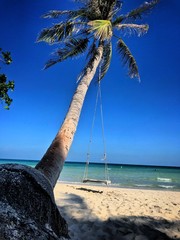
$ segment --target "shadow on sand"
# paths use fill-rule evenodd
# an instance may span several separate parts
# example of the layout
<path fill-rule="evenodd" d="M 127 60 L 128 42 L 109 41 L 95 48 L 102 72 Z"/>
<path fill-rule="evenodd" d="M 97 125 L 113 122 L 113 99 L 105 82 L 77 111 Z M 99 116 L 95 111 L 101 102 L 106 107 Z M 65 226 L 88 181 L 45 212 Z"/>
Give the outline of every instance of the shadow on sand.
<path fill-rule="evenodd" d="M 68 194 L 64 200 L 64 204 L 61 204 L 62 199 L 57 199 L 57 204 L 62 215 L 66 220 L 69 226 L 69 234 L 72 240 L 122 240 L 180 240 L 179 236 L 180 230 L 180 221 L 174 221 L 172 222 L 162 218 L 160 219 L 156 219 L 151 217 L 137 216 L 130 216 L 126 217 L 120 216 L 116 218 L 110 218 L 104 222 L 96 217 L 91 216 L 91 209 L 88 208 L 88 206 L 80 196 L 73 194 Z M 74 217 L 73 212 L 75 212 L 78 217 Z"/>

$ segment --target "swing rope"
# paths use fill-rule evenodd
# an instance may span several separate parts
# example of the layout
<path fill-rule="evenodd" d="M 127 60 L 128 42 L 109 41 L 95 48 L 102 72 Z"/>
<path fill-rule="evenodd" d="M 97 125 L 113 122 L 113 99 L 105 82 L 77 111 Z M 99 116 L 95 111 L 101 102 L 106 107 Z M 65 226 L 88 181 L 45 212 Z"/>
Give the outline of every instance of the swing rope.
<path fill-rule="evenodd" d="M 90 137 L 88 147 L 86 162 L 86 166 L 85 168 L 84 175 L 83 179 L 87 179 L 88 177 L 88 167 L 90 160 L 90 154 L 92 142 L 93 132 L 95 121 L 97 108 L 99 95 L 99 91 L 97 91 L 95 106 L 93 117 L 91 130 L 90 133 Z"/>
<path fill-rule="evenodd" d="M 105 182 L 103 183 L 108 184 L 110 183 L 109 176 L 107 161 L 106 148 L 105 138 L 104 127 L 103 111 L 102 100 L 102 95 L 101 90 L 100 81 L 98 81 L 98 88 L 96 98 L 94 113 L 93 118 L 91 130 L 90 134 L 90 138 L 88 148 L 87 156 L 86 160 L 86 164 L 84 173 L 83 182 Z M 100 108 L 101 126 L 102 133 L 103 147 L 103 156 L 102 160 L 104 161 L 105 167 L 105 173 L 104 171 L 105 176 L 105 180 L 89 179 L 88 178 L 88 168 L 90 160 L 90 153 L 92 142 L 93 132 L 95 121 L 97 109 L 98 103 L 98 99 L 100 102 Z"/>
<path fill-rule="evenodd" d="M 105 137 L 104 124 L 103 111 L 102 100 L 102 96 L 100 84 L 100 81 L 98 82 L 99 86 L 99 91 L 100 107 L 101 120 L 102 134 L 103 143 L 104 151 L 104 155 L 102 160 L 104 160 L 105 166 L 105 179 L 109 181 L 109 175 L 107 162 L 106 147 Z"/>

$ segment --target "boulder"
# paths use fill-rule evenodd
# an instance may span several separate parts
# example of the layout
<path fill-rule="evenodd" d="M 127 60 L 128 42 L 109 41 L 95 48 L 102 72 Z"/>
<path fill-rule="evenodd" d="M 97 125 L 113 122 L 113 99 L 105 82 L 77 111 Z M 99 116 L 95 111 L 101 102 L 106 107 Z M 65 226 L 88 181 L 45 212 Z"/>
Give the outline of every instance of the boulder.
<path fill-rule="evenodd" d="M 68 235 L 68 229 L 66 221 L 62 217 L 55 203 L 53 189 L 47 178 L 39 171 L 31 167 L 15 164 L 4 164 L 0 166 L 0 240 L 17 240 L 21 239 L 26 240 L 60 240 L 69 238 Z"/>

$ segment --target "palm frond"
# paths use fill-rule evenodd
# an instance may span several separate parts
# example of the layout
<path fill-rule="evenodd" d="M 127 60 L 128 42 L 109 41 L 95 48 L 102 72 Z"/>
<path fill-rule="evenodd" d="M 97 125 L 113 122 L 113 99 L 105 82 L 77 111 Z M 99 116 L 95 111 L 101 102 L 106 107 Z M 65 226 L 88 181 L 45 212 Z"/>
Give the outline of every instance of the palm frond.
<path fill-rule="evenodd" d="M 52 10 L 42 16 L 44 18 L 56 18 L 60 17 L 64 15 L 67 15 L 67 18 L 72 21 L 73 20 L 79 18 L 82 20 L 83 19 L 87 19 L 87 13 L 87 9 L 83 8 L 78 9 L 80 10 L 63 10 L 65 11 Z"/>
<path fill-rule="evenodd" d="M 98 20 L 96 19 L 103 20 L 109 20 L 111 19 L 113 15 L 116 10 L 121 8 L 122 4 L 122 1 L 120 0 L 90 0 L 85 2 L 88 2 L 85 4 L 86 8 L 89 12 L 88 17 L 89 20 Z"/>
<path fill-rule="evenodd" d="M 87 1 L 86 5 L 85 3 L 87 12 L 87 16 L 89 20 L 90 21 L 100 19 L 102 19 L 101 10 L 100 12 L 99 5 L 99 1 L 97 0 L 89 0 L 91 1 Z"/>
<path fill-rule="evenodd" d="M 61 22 L 49 28 L 47 28 L 43 29 L 38 37 L 37 42 L 44 41 L 51 44 L 61 41 L 64 38 L 71 35 L 72 34 L 74 25 L 73 22 L 69 21 L 67 22 Z"/>
<path fill-rule="evenodd" d="M 72 11 L 69 13 L 69 17 L 73 19 L 77 19 L 78 18 L 83 19 L 87 19 L 87 9 L 83 8 L 80 8 L 82 9 Z"/>
<path fill-rule="evenodd" d="M 70 57 L 75 57 L 80 54 L 81 54 L 86 51 L 88 44 L 89 41 L 88 38 L 80 39 L 71 38 L 68 42 L 65 43 L 65 47 L 58 50 L 54 53 L 55 58 L 51 59 L 46 63 L 45 68 L 46 69 L 55 64 L 59 62 L 61 62 L 65 60 Z"/>
<path fill-rule="evenodd" d="M 87 2 L 87 0 L 73 0 L 74 2 L 78 2 L 86 4 Z"/>
<path fill-rule="evenodd" d="M 42 14 L 42 18 L 57 18 L 63 15 L 69 14 L 68 15 L 73 11 L 68 10 L 60 11 L 56 10 L 52 10 L 47 13 L 43 15 Z"/>
<path fill-rule="evenodd" d="M 86 58 L 87 60 L 91 58 L 94 53 L 95 55 L 96 49 L 96 42 L 95 39 L 89 48 Z"/>
<path fill-rule="evenodd" d="M 140 36 L 146 33 L 147 33 L 147 32 L 149 28 L 150 27 L 146 24 L 119 24 L 115 26 L 120 30 L 122 30 L 126 32 L 124 33 L 129 33 L 131 35 L 133 33 L 139 34 L 137 35 Z"/>
<path fill-rule="evenodd" d="M 89 27 L 90 25 L 89 32 L 94 32 L 94 35 L 96 39 L 106 40 L 111 38 L 112 36 L 112 26 L 110 21 L 108 20 L 95 20 L 88 22 Z"/>
<path fill-rule="evenodd" d="M 121 15 L 117 17 L 116 18 L 112 23 L 112 26 L 117 26 L 115 25 L 121 24 L 121 21 L 122 23 L 125 17 L 124 15 Z"/>
<path fill-rule="evenodd" d="M 104 45 L 103 56 L 102 55 L 102 60 L 100 64 L 100 70 L 99 81 L 101 81 L 104 77 L 108 70 L 110 65 L 112 54 L 112 44 L 113 43 L 109 42 L 108 43 Z"/>
<path fill-rule="evenodd" d="M 123 3 L 123 1 L 121 0 L 116 0 L 116 4 L 115 7 L 119 9 L 120 10 L 121 10 Z"/>
<path fill-rule="evenodd" d="M 98 1 L 99 5 L 99 9 L 101 13 L 102 19 L 106 20 L 108 19 L 110 20 L 113 14 L 113 11 L 116 5 L 116 0 L 106 1 L 108 0 L 100 0 Z"/>
<path fill-rule="evenodd" d="M 122 55 L 122 58 L 124 65 L 128 65 L 129 73 L 129 75 L 131 78 L 138 77 L 136 78 L 140 79 L 138 69 L 138 67 L 134 57 L 133 56 L 131 52 L 127 46 L 122 39 L 119 39 L 118 43 L 117 44 L 117 48 L 118 52 Z"/>
<path fill-rule="evenodd" d="M 125 15 L 121 15 L 114 20 L 112 25 L 114 26 L 122 22 L 123 21 L 132 20 L 141 19 L 144 14 L 148 14 L 159 2 L 161 0 L 153 0 L 149 2 L 145 1 L 147 2 L 145 2 L 137 8 L 131 11 L 127 14 Z"/>
<path fill-rule="evenodd" d="M 93 67 L 93 63 L 96 58 L 97 60 L 97 58 L 99 55 L 98 49 L 97 48 L 95 44 L 96 43 L 93 43 L 90 48 L 88 52 L 88 59 L 89 59 L 86 65 L 81 72 L 77 79 L 77 82 L 79 82 L 84 76 L 87 72 L 88 67 L 89 68 L 92 69 Z"/>
<path fill-rule="evenodd" d="M 158 2 L 159 4 L 159 0 L 152 0 L 151 2 L 147 2 L 147 1 L 138 8 L 135 9 L 130 12 L 126 15 L 126 18 L 130 18 L 134 19 L 141 18 L 143 14 L 146 14 L 150 12 L 153 8 L 153 7 L 157 5 Z"/>
<path fill-rule="evenodd" d="M 111 21 L 113 24 L 113 20 L 114 16 L 116 16 L 118 12 L 122 9 L 123 1 L 119 0 L 117 0 L 114 5 L 113 10 L 110 17 L 111 17 Z"/>

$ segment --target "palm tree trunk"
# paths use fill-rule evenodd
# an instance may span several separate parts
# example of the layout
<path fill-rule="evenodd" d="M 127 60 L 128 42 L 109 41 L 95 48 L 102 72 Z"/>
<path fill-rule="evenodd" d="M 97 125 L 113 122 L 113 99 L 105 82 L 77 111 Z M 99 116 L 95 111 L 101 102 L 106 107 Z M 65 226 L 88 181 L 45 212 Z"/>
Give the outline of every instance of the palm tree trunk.
<path fill-rule="evenodd" d="M 97 54 L 94 57 L 92 68 L 88 67 L 84 76 L 78 85 L 76 90 L 73 96 L 69 109 L 62 125 L 58 133 L 40 162 L 36 165 L 36 169 L 40 170 L 49 180 L 53 188 L 54 187 L 62 170 L 63 166 L 73 140 L 75 134 L 79 119 L 84 100 L 89 86 L 95 74 L 97 68 L 100 62 L 103 52 L 103 46 L 100 44 L 97 50 Z"/>

